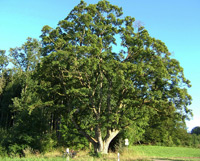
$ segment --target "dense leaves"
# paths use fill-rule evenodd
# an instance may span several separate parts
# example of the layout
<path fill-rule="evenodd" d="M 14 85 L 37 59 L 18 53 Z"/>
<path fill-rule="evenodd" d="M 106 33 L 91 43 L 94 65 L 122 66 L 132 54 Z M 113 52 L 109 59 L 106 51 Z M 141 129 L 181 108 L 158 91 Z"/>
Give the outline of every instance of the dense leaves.
<path fill-rule="evenodd" d="M 4 144 L 8 151 L 18 151 L 22 152 L 24 148 L 31 147 L 37 150 L 44 151 L 59 144 L 81 148 L 87 147 L 90 141 L 93 145 L 95 152 L 100 152 L 107 153 L 111 141 L 118 135 L 114 143 L 121 138 L 129 138 L 131 144 L 136 143 L 149 143 L 167 145 L 188 145 L 181 140 L 188 137 L 186 133 L 185 120 L 189 118 L 191 111 L 187 108 L 191 103 L 191 96 L 187 93 L 187 89 L 191 86 L 189 81 L 184 76 L 183 70 L 178 61 L 170 57 L 170 53 L 163 42 L 151 37 L 146 29 L 141 26 L 133 28 L 135 19 L 129 16 L 125 17 L 123 15 L 122 8 L 111 4 L 107 0 L 103 0 L 95 4 L 87 5 L 83 0 L 74 8 L 65 19 L 60 21 L 55 29 L 48 26 L 43 27 L 41 36 L 42 42 L 29 38 L 21 47 L 11 48 L 9 56 L 13 65 L 13 69 L 7 70 L 8 59 L 4 51 L 0 51 L 0 57 L 1 73 L 0 81 L 1 85 L 0 94 L 0 99 L 1 127 L 9 129 L 12 135 L 7 138 Z M 18 135 L 18 139 L 13 136 Z"/>
<path fill-rule="evenodd" d="M 191 132 L 193 134 L 200 135 L 200 127 L 198 126 L 194 128 L 193 128 Z"/>
<path fill-rule="evenodd" d="M 62 116 L 69 117 L 79 132 L 95 145 L 98 145 L 97 151 L 107 152 L 106 146 L 118 133 L 118 132 L 136 122 L 142 122 L 147 123 L 151 116 L 166 117 L 166 119 L 170 117 L 177 121 L 183 121 L 191 111 L 187 107 L 191 102 L 191 97 L 187 93 L 186 87 L 190 87 L 190 82 L 184 77 L 183 70 L 178 61 L 170 58 L 170 54 L 164 43 L 151 37 L 145 29 L 141 26 L 135 33 L 133 26 L 134 18 L 129 17 L 121 18 L 122 13 L 122 9 L 112 5 L 107 1 L 101 1 L 96 4 L 87 6 L 82 0 L 79 5 L 74 8 L 64 20 L 60 21 L 58 26 L 55 30 L 48 26 L 44 27 L 41 37 L 44 45 L 42 50 L 43 55 L 47 55 L 42 61 L 37 70 L 38 78 L 41 82 L 45 82 L 41 89 L 44 92 L 41 96 L 50 95 L 56 99 L 56 104 L 62 104 L 67 113 Z M 121 48 L 121 52 L 116 52 L 113 48 L 114 44 Z M 94 133 L 89 135 L 87 131 L 93 127 Z M 121 40 L 121 44 L 116 43 L 117 36 Z"/>
<path fill-rule="evenodd" d="M 4 86 L 5 88 L 5 81 L 6 83 L 5 74 L 6 76 L 5 72 L 5 68 L 8 64 L 8 59 L 6 55 L 5 54 L 5 50 L 0 50 L 0 96 L 3 91 Z"/>

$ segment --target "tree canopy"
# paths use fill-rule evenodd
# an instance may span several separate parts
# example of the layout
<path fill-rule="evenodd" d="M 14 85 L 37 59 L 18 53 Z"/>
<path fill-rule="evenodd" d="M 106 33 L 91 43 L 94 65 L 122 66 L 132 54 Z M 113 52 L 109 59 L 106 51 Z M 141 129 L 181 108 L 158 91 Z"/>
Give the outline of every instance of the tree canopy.
<path fill-rule="evenodd" d="M 170 53 L 163 42 L 151 37 L 146 29 L 141 26 L 136 30 L 133 26 L 135 19 L 129 16 L 122 18 L 122 9 L 104 0 L 94 4 L 87 5 L 83 0 L 73 9 L 65 19 L 59 22 L 58 27 L 54 29 L 48 26 L 43 27 L 41 36 L 43 45 L 42 52 L 44 57 L 37 68 L 36 77 L 39 81 L 41 85 L 38 89 L 41 94 L 42 101 L 51 101 L 56 105 L 63 109 L 63 116 L 68 118 L 72 122 L 79 132 L 87 138 L 94 145 L 96 152 L 102 152 L 107 153 L 110 142 L 121 130 L 133 124 L 147 124 L 150 116 L 162 113 L 163 116 L 170 117 L 172 114 L 180 120 L 184 120 L 191 111 L 186 107 L 191 103 L 191 97 L 187 92 L 187 87 L 190 87 L 190 82 L 184 77 L 183 70 L 178 61 L 170 58 Z M 114 46 L 121 48 L 120 52 L 115 51 Z"/>
<path fill-rule="evenodd" d="M 167 145 L 180 144 L 180 140 L 186 136 L 185 120 L 192 114 L 188 107 L 191 103 L 191 97 L 186 90 L 191 86 L 190 81 L 185 78 L 182 68 L 177 60 L 173 59 L 166 45 L 161 40 L 151 37 L 146 29 L 140 25 L 134 25 L 135 21 L 133 17 L 123 15 L 122 8 L 111 4 L 106 0 L 102 0 L 95 4 L 87 4 L 82 0 L 68 15 L 65 19 L 60 21 L 57 27 L 53 28 L 47 25 L 43 27 L 41 36 L 41 42 L 35 39 L 29 38 L 21 47 L 11 48 L 7 57 L 4 50 L 0 50 L 0 118 L 0 126 L 7 131 L 10 135 L 3 134 L 6 138 L 0 138 L 2 145 L 7 148 L 9 153 L 19 151 L 23 154 L 23 148 L 30 147 L 37 150 L 44 151 L 49 147 L 56 145 L 52 140 L 59 142 L 64 142 L 68 145 L 67 141 L 77 146 L 82 147 L 88 146 L 88 142 L 92 143 L 95 152 L 107 153 L 110 145 L 114 138 L 125 137 L 130 138 L 130 142 L 157 143 L 161 143 Z M 13 68 L 7 70 L 8 60 L 13 64 Z"/>

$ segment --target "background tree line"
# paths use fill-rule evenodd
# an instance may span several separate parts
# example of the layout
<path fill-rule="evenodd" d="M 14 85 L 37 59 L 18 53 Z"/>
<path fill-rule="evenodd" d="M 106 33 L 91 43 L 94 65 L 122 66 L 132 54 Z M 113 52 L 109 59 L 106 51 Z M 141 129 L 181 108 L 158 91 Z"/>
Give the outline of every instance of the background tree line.
<path fill-rule="evenodd" d="M 23 154 L 23 150 L 29 147 L 36 151 L 44 152 L 60 146 L 66 146 L 80 149 L 89 148 L 91 143 L 95 152 L 107 152 L 109 147 L 113 150 L 120 141 L 128 138 L 131 144 L 148 144 L 174 146 L 190 146 L 199 147 L 200 141 L 199 133 L 188 134 L 185 122 L 192 114 L 187 107 L 191 102 L 191 97 L 186 90 L 191 86 L 189 81 L 184 77 L 183 70 L 178 61 L 170 58 L 170 54 L 164 43 L 150 36 L 144 27 L 133 28 L 135 19 L 129 16 L 122 18 L 122 9 L 104 0 L 92 5 L 88 5 L 83 1 L 73 9 L 65 19 L 59 22 L 58 27 L 54 29 L 48 26 L 43 27 L 40 41 L 29 37 L 21 47 L 11 48 L 7 56 L 4 50 L 0 50 L 0 124 L 1 132 L 0 147 L 1 154 Z M 119 53 L 113 50 L 114 44 L 122 49 Z M 115 41 L 120 36 L 120 45 Z"/>

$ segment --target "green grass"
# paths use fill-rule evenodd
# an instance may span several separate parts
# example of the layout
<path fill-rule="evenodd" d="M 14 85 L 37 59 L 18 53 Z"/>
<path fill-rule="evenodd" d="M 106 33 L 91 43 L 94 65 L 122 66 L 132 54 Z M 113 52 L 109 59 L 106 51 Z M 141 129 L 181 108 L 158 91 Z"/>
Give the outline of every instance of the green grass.
<path fill-rule="evenodd" d="M 190 158 L 198 158 L 196 159 L 200 160 L 200 149 L 191 148 L 181 147 L 171 147 L 153 146 L 132 146 L 134 147 L 129 148 L 133 150 L 133 152 L 136 152 L 143 156 L 150 157 L 170 158 L 181 158 L 185 159 Z"/>
<path fill-rule="evenodd" d="M 120 160 L 123 161 L 128 161 L 137 160 L 142 161 L 149 160 L 147 161 L 154 160 L 166 160 L 183 161 L 187 160 L 188 161 L 199 161 L 200 159 L 200 149 L 191 148 L 177 147 L 172 147 L 152 146 L 133 146 L 128 149 L 124 148 L 122 153 L 120 155 Z M 26 158 L 16 158 L 18 157 L 12 158 L 0 158 L 0 161 L 66 161 L 66 158 L 61 157 L 62 153 L 58 152 L 54 151 L 56 152 L 51 152 L 47 154 L 43 155 L 40 154 L 36 155 L 31 155 Z M 107 155 L 102 155 L 102 157 L 100 158 L 95 158 L 89 155 L 89 152 L 84 151 L 80 151 L 74 159 L 70 159 L 70 161 L 100 161 L 104 160 L 111 161 L 116 161 L 117 159 L 117 153 L 111 153 Z"/>
<path fill-rule="evenodd" d="M 58 157 L 54 158 L 56 157 L 48 158 L 34 157 L 30 158 L 0 158 L 0 161 L 66 161 L 66 158 L 62 158 Z"/>

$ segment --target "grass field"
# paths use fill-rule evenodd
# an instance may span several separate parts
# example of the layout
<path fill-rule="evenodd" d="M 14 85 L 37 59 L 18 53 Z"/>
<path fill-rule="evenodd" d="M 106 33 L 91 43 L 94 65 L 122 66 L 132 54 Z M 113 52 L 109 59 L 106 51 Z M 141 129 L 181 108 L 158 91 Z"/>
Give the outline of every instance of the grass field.
<path fill-rule="evenodd" d="M 51 158 L 42 158 L 34 157 L 32 158 L 0 158 L 1 161 L 66 161 L 66 158 L 57 158 L 59 157 L 53 158 L 55 157 Z"/>
<path fill-rule="evenodd" d="M 120 156 L 120 161 L 130 161 L 134 160 L 145 161 L 152 161 L 150 160 L 159 161 L 169 160 L 178 161 L 185 161 L 183 160 L 192 161 L 200 161 L 200 149 L 189 148 L 177 147 L 171 147 L 151 146 L 133 146 L 128 149 L 126 148 L 122 149 Z M 44 155 L 40 155 L 34 156 L 35 155 L 30 155 L 26 158 L 0 158 L 0 161 L 66 161 L 67 159 L 61 156 L 63 154 L 57 151 L 56 152 L 48 153 Z M 111 161 L 116 161 L 118 157 L 117 158 L 117 153 L 110 153 L 107 155 L 102 155 L 101 157 L 97 158 L 90 156 L 88 152 L 82 151 L 80 151 L 75 158 L 69 160 L 72 161 L 100 161 L 104 160 Z"/>
<path fill-rule="evenodd" d="M 129 149 L 133 150 L 133 155 L 135 151 L 135 153 L 149 158 L 165 158 L 177 160 L 198 160 L 200 161 L 200 149 L 191 148 L 181 147 L 171 147 L 153 146 L 134 146 Z"/>

